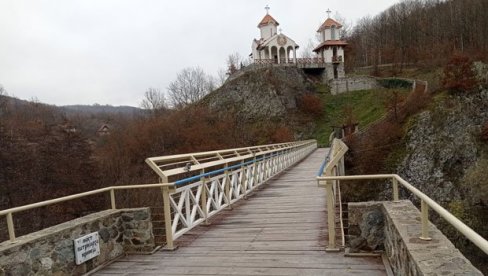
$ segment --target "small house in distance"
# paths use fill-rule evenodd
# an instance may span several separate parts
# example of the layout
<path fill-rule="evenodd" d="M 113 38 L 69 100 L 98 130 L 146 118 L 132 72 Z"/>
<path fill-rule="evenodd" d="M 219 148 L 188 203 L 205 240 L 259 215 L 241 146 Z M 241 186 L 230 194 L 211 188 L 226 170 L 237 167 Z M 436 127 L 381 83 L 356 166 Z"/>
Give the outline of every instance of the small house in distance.
<path fill-rule="evenodd" d="M 110 129 L 108 125 L 106 124 L 102 124 L 104 125 L 101 125 L 99 129 L 97 131 L 97 135 L 100 136 L 106 136 L 110 134 Z"/>

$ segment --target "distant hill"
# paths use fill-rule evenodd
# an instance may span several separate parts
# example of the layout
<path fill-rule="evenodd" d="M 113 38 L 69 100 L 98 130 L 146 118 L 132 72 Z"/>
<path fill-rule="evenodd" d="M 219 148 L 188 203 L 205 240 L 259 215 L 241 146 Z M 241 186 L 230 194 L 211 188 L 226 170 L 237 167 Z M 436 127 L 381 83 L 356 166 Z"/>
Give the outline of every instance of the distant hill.
<path fill-rule="evenodd" d="M 145 110 L 140 108 L 129 106 L 123 106 L 101 105 L 68 105 L 64 106 L 60 106 L 61 109 L 67 113 L 73 113 L 96 114 L 102 114 L 100 113 L 109 114 L 116 114 L 133 115 L 137 115 L 144 114 Z"/>

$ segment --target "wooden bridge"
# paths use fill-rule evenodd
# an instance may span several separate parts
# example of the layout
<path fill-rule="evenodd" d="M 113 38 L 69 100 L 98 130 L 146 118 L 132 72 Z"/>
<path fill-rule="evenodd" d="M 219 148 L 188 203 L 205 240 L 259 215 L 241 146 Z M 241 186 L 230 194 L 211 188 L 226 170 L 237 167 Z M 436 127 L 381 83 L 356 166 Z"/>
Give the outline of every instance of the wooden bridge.
<path fill-rule="evenodd" d="M 327 153 L 327 149 L 318 149 L 301 162 L 271 180 L 248 195 L 247 200 L 242 200 L 232 206 L 232 210 L 224 210 L 210 220 L 210 224 L 195 227 L 176 241 L 178 249 L 174 251 L 160 251 L 152 255 L 132 255 L 121 259 L 100 271 L 95 275 L 347 275 L 351 274 L 372 275 L 387 275 L 381 258 L 346 258 L 343 253 L 325 253 L 327 238 L 327 217 L 325 189 L 318 188 L 316 178 L 317 172 Z"/>
<path fill-rule="evenodd" d="M 345 176 L 344 155 L 349 149 L 340 139 L 333 139 L 330 149 L 317 149 L 317 142 L 313 140 L 149 158 L 145 161 L 160 176 L 160 183 L 113 186 L 0 211 L 0 215 L 6 218 L 9 240 L 0 244 L 0 275 L 73 274 L 93 273 L 102 275 L 391 275 L 388 259 L 396 275 L 421 275 L 420 271 L 430 271 L 435 274 L 449 274 L 457 268 L 458 275 L 481 275 L 428 220 L 429 210 L 434 211 L 488 255 L 488 241 L 475 232 L 441 206 L 396 174 Z M 346 257 L 343 251 L 345 247 L 340 182 L 360 179 L 387 179 L 391 186 L 393 203 L 382 203 L 386 213 L 392 205 L 393 216 L 389 217 L 389 230 L 384 227 L 386 257 Z M 111 223 L 93 222 L 94 218 L 102 219 L 128 209 L 117 210 L 117 190 L 147 189 L 162 193 L 158 204 L 164 211 L 164 228 L 152 228 L 148 210 L 143 229 L 149 235 L 164 235 L 164 248 L 151 254 L 123 256 L 126 235 L 138 235 L 117 226 L 119 233 L 108 234 Z M 15 234 L 14 214 L 58 203 L 91 196 L 96 194 L 109 194 L 111 208 L 75 222 L 69 222 L 18 238 Z M 88 260 L 75 263 L 73 240 L 85 235 L 101 235 L 103 229 L 104 235 L 99 244 L 101 253 Z M 420 212 L 412 205 L 399 205 L 399 186 L 420 199 Z M 154 239 L 146 244 L 152 250 L 154 246 Z M 405 206 L 415 209 L 405 213 Z M 453 258 L 456 259 L 456 267 L 452 267 Z M 109 266 L 99 267 L 114 260 Z M 43 246 L 42 254 L 38 246 Z M 116 245 L 120 250 L 113 250 Z"/>

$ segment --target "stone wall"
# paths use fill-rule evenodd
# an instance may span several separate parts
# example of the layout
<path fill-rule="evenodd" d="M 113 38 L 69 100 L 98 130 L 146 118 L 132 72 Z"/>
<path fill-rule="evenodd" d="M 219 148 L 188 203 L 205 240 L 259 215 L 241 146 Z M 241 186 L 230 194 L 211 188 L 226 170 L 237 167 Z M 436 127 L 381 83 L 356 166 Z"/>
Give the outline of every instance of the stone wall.
<path fill-rule="evenodd" d="M 331 80 L 329 84 L 331 88 L 331 94 L 334 95 L 352 91 L 365 90 L 378 88 L 379 86 L 376 79 L 371 77 L 361 76 L 363 77 L 349 77 Z"/>
<path fill-rule="evenodd" d="M 349 220 L 349 231 L 351 238 L 351 251 L 356 252 L 361 250 L 384 249 L 395 275 L 484 275 L 475 268 L 433 224 L 429 222 L 429 235 L 433 240 L 425 241 L 418 239 L 421 231 L 420 213 L 416 207 L 408 200 L 398 202 L 365 202 L 348 204 Z"/>
<path fill-rule="evenodd" d="M 80 275 L 88 272 L 99 266 L 120 256 L 127 252 L 151 252 L 155 247 L 150 212 L 150 208 L 139 208 L 137 209 L 108 210 L 93 214 L 61 224 L 18 238 L 14 243 L 7 241 L 0 244 L 0 276 L 17 275 Z M 74 245 L 72 240 L 93 232 L 99 232 L 100 255 L 80 265 L 75 265 Z"/>

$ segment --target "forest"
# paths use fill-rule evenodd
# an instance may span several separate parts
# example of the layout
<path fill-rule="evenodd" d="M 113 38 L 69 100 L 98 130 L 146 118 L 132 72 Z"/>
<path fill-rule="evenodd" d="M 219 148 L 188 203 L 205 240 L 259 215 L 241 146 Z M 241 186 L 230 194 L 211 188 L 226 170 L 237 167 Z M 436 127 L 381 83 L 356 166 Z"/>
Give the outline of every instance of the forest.
<path fill-rule="evenodd" d="M 383 12 L 373 17 L 363 17 L 346 36 L 349 46 L 346 55 L 346 65 L 349 70 L 363 66 L 375 66 L 389 64 L 394 65 L 392 74 L 397 74 L 404 66 L 413 65 L 430 68 L 444 65 L 453 53 L 462 53 L 470 57 L 474 60 L 481 60 L 486 61 L 488 57 L 488 18 L 485 14 L 488 10 L 488 1 L 482 0 L 452 0 L 448 1 L 436 0 L 406 0 L 394 5 Z"/>

